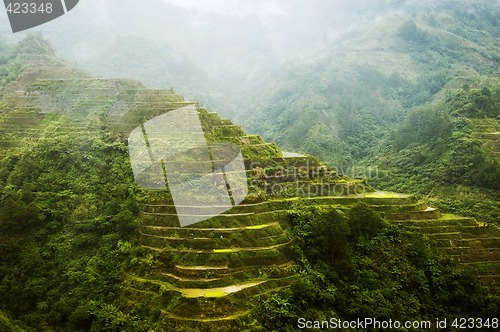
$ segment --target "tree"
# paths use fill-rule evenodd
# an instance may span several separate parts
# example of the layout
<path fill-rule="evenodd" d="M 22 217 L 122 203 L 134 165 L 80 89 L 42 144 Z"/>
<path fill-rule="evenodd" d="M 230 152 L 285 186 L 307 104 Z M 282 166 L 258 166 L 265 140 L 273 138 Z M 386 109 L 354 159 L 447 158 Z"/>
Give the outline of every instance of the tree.
<path fill-rule="evenodd" d="M 359 203 L 349 210 L 348 215 L 349 219 L 350 231 L 353 239 L 357 240 L 362 237 L 372 237 L 376 235 L 383 228 L 388 224 L 379 214 L 364 203 Z"/>

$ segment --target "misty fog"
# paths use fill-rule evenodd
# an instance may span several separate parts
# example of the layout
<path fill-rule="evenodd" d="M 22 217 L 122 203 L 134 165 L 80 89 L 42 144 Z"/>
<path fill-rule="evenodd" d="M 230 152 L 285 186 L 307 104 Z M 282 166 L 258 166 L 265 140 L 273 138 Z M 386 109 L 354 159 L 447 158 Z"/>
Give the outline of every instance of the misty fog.
<path fill-rule="evenodd" d="M 79 66 L 99 76 L 136 78 L 151 87 L 174 88 L 188 98 L 196 99 L 226 115 L 231 115 L 242 99 L 253 89 L 258 73 L 271 71 L 280 63 L 302 57 L 315 55 L 329 48 L 344 33 L 355 27 L 400 10 L 414 1 L 391 0 L 324 1 L 274 0 L 270 1 L 222 0 L 199 1 L 195 0 L 122 0 L 118 1 L 82 0 L 76 9 L 58 19 L 31 30 L 41 32 L 52 44 L 58 55 L 73 61 Z M 0 19 L 3 28 L 2 33 L 5 38 L 22 38 L 27 32 L 12 35 L 9 30 L 6 14 L 3 10 Z"/>
<path fill-rule="evenodd" d="M 402 15 L 407 8 L 415 6 L 432 9 L 434 1 L 396 0 L 313 1 L 291 0 L 252 1 L 246 0 L 211 0 L 207 1 L 187 0 L 122 0 L 118 1 L 82 0 L 75 9 L 58 19 L 31 30 L 41 32 L 52 44 L 58 55 L 72 61 L 78 66 L 100 76 L 132 78 L 140 80 L 149 87 L 173 88 L 189 99 L 199 101 L 206 106 L 226 116 L 234 117 L 245 104 L 256 102 L 259 92 L 273 77 L 274 71 L 285 62 L 299 60 L 304 61 L 331 49 L 335 49 L 335 42 L 347 32 L 389 15 Z M 0 17 L 3 38 L 20 39 L 28 32 L 14 34 L 10 33 L 6 14 L 3 10 Z"/>

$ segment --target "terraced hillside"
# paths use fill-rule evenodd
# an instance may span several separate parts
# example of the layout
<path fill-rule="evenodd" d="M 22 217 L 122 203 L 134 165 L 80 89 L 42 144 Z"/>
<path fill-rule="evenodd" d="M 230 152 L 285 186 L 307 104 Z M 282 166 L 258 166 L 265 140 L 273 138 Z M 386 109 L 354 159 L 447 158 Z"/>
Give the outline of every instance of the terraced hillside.
<path fill-rule="evenodd" d="M 196 105 L 208 143 L 217 142 L 230 142 L 240 145 L 245 162 L 249 184 L 249 193 L 245 201 L 226 213 L 190 227 L 179 227 L 178 216 L 168 191 L 143 191 L 140 216 L 141 232 L 140 244 L 145 251 L 144 260 L 150 263 L 151 268 L 137 271 L 126 280 L 125 292 L 130 300 L 130 309 L 136 305 L 142 310 L 160 311 L 165 319 L 218 322 L 243 316 L 248 313 L 248 296 L 259 295 L 287 286 L 294 280 L 295 274 L 288 250 L 290 239 L 283 229 L 286 204 L 279 208 L 265 197 L 317 196 L 332 190 L 341 195 L 360 192 L 369 188 L 357 180 L 351 180 L 329 170 L 313 157 L 295 154 L 283 154 L 276 145 L 264 142 L 259 136 L 245 134 L 241 128 Z M 95 79 L 43 53 L 39 54 L 23 54 L 19 56 L 25 66 L 19 78 L 1 91 L 2 108 L 0 154 L 2 158 L 29 153 L 30 149 L 46 140 L 61 137 L 107 137 L 124 142 L 132 130 L 143 122 L 169 111 L 193 104 L 170 90 L 147 89 L 135 81 L 104 79 Z M 191 210 L 200 215 L 209 214 L 202 208 L 193 206 Z"/>
<path fill-rule="evenodd" d="M 482 282 L 487 285 L 496 290 L 496 292 L 500 291 L 500 229 L 496 225 L 479 223 L 473 218 L 460 217 L 451 215 L 444 215 L 439 218 L 436 218 L 429 215 L 430 219 L 397 220 L 396 222 L 411 230 L 425 234 L 431 239 L 434 246 L 439 252 L 454 258 L 460 263 L 471 267 L 479 277 Z"/>
<path fill-rule="evenodd" d="M 235 143 L 241 148 L 250 192 L 243 202 L 220 215 L 214 216 L 206 208 L 195 205 L 188 206 L 192 216 L 211 216 L 207 220 L 185 227 L 180 227 L 177 210 L 169 190 L 142 190 L 139 196 L 140 264 L 133 265 L 121 288 L 120 303 L 128 313 L 146 318 L 167 330 L 191 328 L 205 330 L 231 330 L 249 323 L 250 299 L 287 287 L 298 278 L 292 258 L 290 238 L 287 232 L 287 211 L 300 199 L 305 205 L 348 207 L 363 202 L 395 223 L 428 235 L 441 252 L 451 255 L 464 264 L 474 266 L 485 283 L 497 287 L 499 278 L 499 231 L 496 227 L 478 224 L 474 219 L 443 215 L 437 210 L 409 195 L 375 191 L 363 181 L 351 179 L 333 171 L 314 157 L 281 151 L 275 144 L 265 143 L 259 136 L 247 134 L 238 126 L 177 95 L 174 91 L 147 89 L 136 81 L 95 79 L 43 54 L 24 54 L 21 59 L 26 65 L 19 78 L 0 91 L 1 113 L 0 121 L 0 156 L 8 160 L 11 156 L 31 153 L 33 147 L 57 136 L 82 138 L 103 137 L 112 142 L 125 142 L 133 129 L 156 116 L 191 105 L 195 106 L 201 121 L 207 143 L 211 146 L 218 142 Z M 93 160 L 91 150 L 82 152 L 84 160 Z"/>
<path fill-rule="evenodd" d="M 485 118 L 483 119 L 474 119 L 473 124 L 474 131 L 472 135 L 482 146 L 484 150 L 492 156 L 496 156 L 498 158 L 495 160 L 499 160 L 498 156 L 500 156 L 500 123 L 498 119 L 490 118 Z"/>
<path fill-rule="evenodd" d="M 290 254 L 290 239 L 285 231 L 287 207 L 299 196 L 313 200 L 336 193 L 336 199 L 342 202 L 343 197 L 350 197 L 371 189 L 360 181 L 346 178 L 330 170 L 313 157 L 282 152 L 273 144 L 264 143 L 259 136 L 245 134 L 239 127 L 221 118 L 198 107 L 208 142 L 222 141 L 235 143 L 240 146 L 245 160 L 246 174 L 250 188 L 245 201 L 224 213 L 188 227 L 180 227 L 177 210 L 168 192 L 149 192 L 144 194 L 140 216 L 141 230 L 141 245 L 147 253 L 145 259 L 149 268 L 138 271 L 127 280 L 128 305 L 139 312 L 143 310 L 158 311 L 158 316 L 170 327 L 203 324 L 212 329 L 220 329 L 223 323 L 247 316 L 249 312 L 249 298 L 262 295 L 290 285 L 296 278 Z M 211 209 L 194 205 L 185 207 L 193 214 L 185 217 L 211 216 Z"/>

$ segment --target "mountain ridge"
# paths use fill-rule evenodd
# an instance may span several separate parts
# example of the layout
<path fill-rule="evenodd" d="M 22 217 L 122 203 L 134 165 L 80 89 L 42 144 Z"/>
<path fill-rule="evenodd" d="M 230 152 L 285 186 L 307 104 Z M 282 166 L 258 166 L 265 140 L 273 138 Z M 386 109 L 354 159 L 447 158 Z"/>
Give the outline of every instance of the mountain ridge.
<path fill-rule="evenodd" d="M 445 215 L 414 196 L 375 191 L 364 180 L 350 178 L 330 169 L 317 158 L 307 155 L 284 153 L 276 144 L 266 143 L 258 135 L 249 135 L 239 127 L 170 90 L 147 89 L 135 80 L 96 79 L 39 50 L 45 42 L 33 36 L 34 51 L 17 55 L 23 66 L 21 74 L 1 90 L 3 104 L 0 123 L 3 158 L 0 163 L 1 297 L 2 324 L 13 331 L 19 320 L 26 330 L 47 329 L 130 331 L 173 329 L 231 331 L 236 328 L 257 330 L 294 329 L 296 315 L 338 316 L 347 318 L 403 312 L 414 317 L 428 317 L 436 312 L 449 317 L 448 311 L 491 316 L 498 302 L 496 295 L 499 262 L 489 261 L 498 258 L 498 228 L 477 223 L 474 219 Z M 188 104 L 196 106 L 208 143 L 219 141 L 236 143 L 242 149 L 250 192 L 243 203 L 224 214 L 186 228 L 179 227 L 172 198 L 168 191 L 149 191 L 138 188 L 134 181 L 126 144 L 129 132 L 145 121 Z M 471 268 L 433 252 L 446 251 L 475 265 Z M 465 289 L 474 291 L 464 302 L 456 301 Z M 484 286 L 475 277 L 481 275 Z M 405 277 L 394 277 L 394 271 Z"/>

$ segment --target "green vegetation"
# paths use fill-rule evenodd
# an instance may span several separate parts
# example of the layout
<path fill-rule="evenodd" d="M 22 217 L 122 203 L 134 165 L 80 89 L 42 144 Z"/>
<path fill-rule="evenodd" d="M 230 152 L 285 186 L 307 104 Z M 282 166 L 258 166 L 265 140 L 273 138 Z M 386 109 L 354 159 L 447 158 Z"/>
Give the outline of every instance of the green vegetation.
<path fill-rule="evenodd" d="M 9 332 L 24 332 L 26 331 L 24 327 L 23 328 L 19 327 L 18 322 L 12 322 L 12 320 L 7 317 L 3 312 L 0 312 L 0 328 L 2 331 Z"/>
<path fill-rule="evenodd" d="M 0 213 L 0 231 L 2 235 L 1 286 L 0 291 L 1 309 L 9 312 L 33 327 L 58 326 L 73 330 L 84 330 L 112 325 L 122 326 L 131 322 L 113 305 L 127 271 L 133 263 L 137 254 L 137 224 L 135 219 L 138 209 L 131 179 L 126 147 L 121 144 L 105 142 L 96 138 L 85 139 L 68 135 L 46 140 L 35 147 L 27 154 L 21 155 L 9 175 L 6 186 L 2 190 Z"/>
<path fill-rule="evenodd" d="M 435 3 L 432 11 L 425 6 L 412 8 L 406 16 L 394 15 L 348 34 L 320 57 L 301 63 L 293 63 L 273 73 L 273 84 L 258 102 L 241 115 L 249 128 L 287 149 L 314 154 L 342 173 L 352 177 L 370 177 L 369 183 L 379 189 L 411 193 L 429 198 L 433 204 L 447 212 L 473 216 L 483 221 L 496 222 L 500 219 L 499 191 L 500 177 L 498 141 L 499 123 L 499 92 L 498 69 L 500 58 L 500 47 L 498 36 L 499 14 L 495 7 L 485 2 L 467 1 L 457 7 L 445 1 Z M 379 170 L 373 175 L 367 171 L 356 174 L 356 168 L 367 170 L 368 165 Z"/>
<path fill-rule="evenodd" d="M 10 82 L 16 79 L 20 72 L 21 72 L 22 66 L 21 62 L 16 61 L 16 54 L 17 50 L 15 46 L 3 40 L 0 40 L 0 87 L 4 87 L 6 85 Z"/>
<path fill-rule="evenodd" d="M 7 72 L 0 102 L 0 329 L 8 331 L 38 330 L 57 331 L 174 331 L 295 330 L 297 317 L 315 319 L 372 317 L 403 320 L 463 317 L 496 317 L 499 307 L 499 228 L 441 212 L 418 198 L 432 192 L 432 201 L 445 210 L 461 212 L 488 221 L 498 220 L 498 132 L 498 81 L 486 78 L 498 59 L 479 45 L 497 35 L 494 15 L 483 23 L 486 37 L 474 34 L 481 8 L 465 12 L 445 12 L 452 21 L 466 17 L 467 29 L 453 33 L 432 23 L 433 14 L 395 19 L 389 33 L 375 29 L 378 45 L 396 48 L 384 59 L 365 57 L 373 45 L 371 32 L 361 35 L 361 42 L 344 40 L 342 51 L 367 61 L 332 64 L 331 58 L 323 58 L 314 68 L 293 68 L 299 73 L 285 74 L 270 95 L 269 112 L 254 119 L 258 128 L 286 145 L 321 156 L 340 168 L 330 169 L 313 156 L 284 154 L 276 144 L 269 143 L 197 105 L 208 143 L 231 142 L 240 145 L 246 163 L 250 194 L 240 206 L 189 227 L 180 228 L 170 191 L 144 191 L 135 186 L 126 144 L 131 129 L 163 112 L 191 104 L 172 90 L 148 90 L 136 81 L 95 79 L 61 62 L 40 36 L 32 35 L 16 46 L 1 45 Z M 340 167 L 364 159 L 373 161 L 385 167 L 375 186 L 414 193 L 409 195 L 375 191 L 366 181 L 341 174 Z M 474 80 L 456 87 L 455 74 L 475 70 Z M 470 51 L 452 47 L 458 35 L 470 41 Z M 412 68 L 407 76 L 387 69 L 396 64 Z M 193 214 L 207 214 L 203 207 L 194 207 Z M 479 53 L 483 60 L 464 65 Z M 306 90 L 301 80 L 312 72 Z M 437 62 L 441 70 L 431 70 Z M 409 51 L 409 57 L 398 56 Z"/>
<path fill-rule="evenodd" d="M 1 296 L 2 324 L 13 330 L 19 321 L 32 328 L 80 331 L 139 331 L 155 326 L 168 329 L 170 322 L 195 319 L 208 313 L 209 321 L 219 321 L 222 313 L 235 318 L 247 315 L 246 298 L 288 285 L 293 276 L 288 251 L 288 238 L 257 187 L 250 187 L 255 200 L 236 208 L 233 212 L 200 224 L 191 229 L 179 227 L 173 206 L 169 191 L 140 191 L 135 185 L 126 144 L 128 133 L 142 122 L 170 110 L 191 104 L 171 90 L 148 90 L 136 82 L 90 78 L 55 58 L 47 43 L 39 36 L 30 36 L 17 47 L 16 61 L 24 63 L 22 74 L 3 91 L 0 124 L 2 135 L 0 171 Z M 237 126 L 199 107 L 209 142 L 226 141 L 240 143 L 246 159 L 281 161 L 281 151 L 275 144 L 265 144 L 260 138 L 245 140 L 246 134 Z M 156 314 L 168 320 L 168 325 L 155 318 Z M 176 232 L 184 232 L 183 239 Z"/>
<path fill-rule="evenodd" d="M 500 87 L 497 83 L 490 88 L 486 87 L 472 90 L 457 90 L 448 92 L 445 97 L 425 106 L 416 108 L 391 136 L 387 141 L 392 143 L 382 148 L 378 157 L 371 161 L 384 166 L 384 171 L 381 177 L 372 181 L 375 186 L 397 191 L 412 192 L 424 195 L 430 194 L 434 203 L 445 211 L 473 216 L 483 221 L 496 222 L 500 219 L 500 197 L 498 191 L 500 187 L 500 159 L 496 133 L 500 128 L 500 124 L 496 118 L 500 113 L 498 106 L 500 99 Z"/>
<path fill-rule="evenodd" d="M 285 148 L 310 153 L 336 167 L 347 167 L 380 153 L 376 147 L 384 135 L 406 119 L 412 108 L 424 105 L 441 96 L 448 90 L 466 85 L 473 86 L 484 77 L 496 76 L 500 57 L 497 26 L 500 19 L 496 10 L 484 3 L 463 3 L 459 9 L 437 2 L 436 10 L 416 9 L 408 17 L 393 16 L 362 30 L 351 32 L 330 51 L 306 64 L 298 63 L 283 69 L 273 80 L 273 85 L 270 90 L 254 109 L 249 105 L 251 117 L 243 118 L 249 128 L 260 133 L 267 139 L 278 143 Z M 486 115 L 496 117 L 494 103 L 482 111 Z M 482 103 L 487 96 L 479 97 L 475 103 Z"/>
<path fill-rule="evenodd" d="M 206 292 L 204 296 L 207 297 L 222 297 L 226 295 L 226 293 L 222 291 L 208 291 L 210 292 Z"/>
<path fill-rule="evenodd" d="M 456 315 L 466 317 L 495 317 L 500 305 L 500 297 L 492 295 L 489 290 L 479 284 L 470 268 L 459 266 L 448 258 L 434 253 L 428 240 L 423 236 L 383 221 L 382 217 L 365 205 L 356 205 L 346 211 L 328 207 L 306 206 L 298 202 L 287 214 L 296 244 L 294 248 L 295 260 L 299 266 L 299 278 L 289 288 L 262 298 L 255 305 L 253 316 L 260 324 L 260 331 L 295 331 L 299 316 L 311 320 L 328 320 L 333 317 L 345 320 L 355 320 L 360 317 L 373 317 L 403 321 L 409 319 L 432 320 L 436 317 L 452 318 Z"/>

